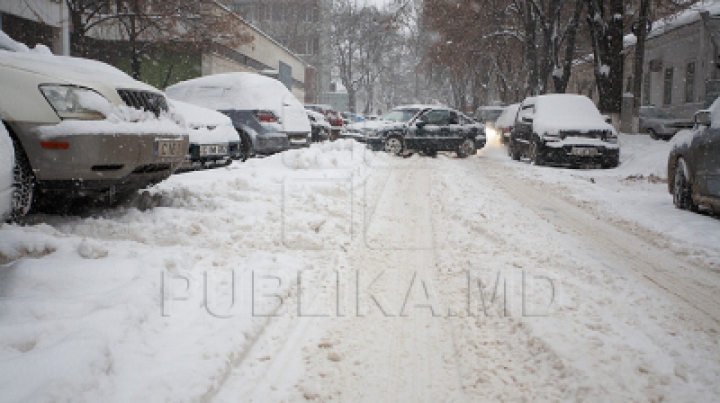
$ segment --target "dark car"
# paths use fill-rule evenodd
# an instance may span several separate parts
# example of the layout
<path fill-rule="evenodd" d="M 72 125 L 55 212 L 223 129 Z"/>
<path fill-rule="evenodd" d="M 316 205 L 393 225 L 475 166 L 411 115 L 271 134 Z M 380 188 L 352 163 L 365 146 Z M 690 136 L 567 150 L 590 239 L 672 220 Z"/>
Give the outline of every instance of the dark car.
<path fill-rule="evenodd" d="M 679 130 L 692 128 L 694 123 L 687 119 L 680 119 L 665 110 L 652 106 L 642 106 L 639 111 L 640 117 L 640 131 L 648 134 L 653 139 L 671 139 Z"/>
<path fill-rule="evenodd" d="M 528 158 L 536 165 L 588 166 L 599 165 L 605 168 L 617 167 L 619 163 L 620 147 L 616 131 L 601 115 L 592 101 L 585 96 L 568 94 L 552 94 L 526 98 L 520 105 L 514 128 L 512 129 L 508 145 L 508 152 L 513 160 L 518 160 L 522 157 Z"/>
<path fill-rule="evenodd" d="M 377 151 L 381 150 L 398 155 L 408 152 L 418 151 L 431 156 L 435 155 L 439 151 L 449 151 L 456 152 L 458 157 L 463 158 L 476 153 L 477 149 L 484 147 L 486 142 L 486 137 L 483 125 L 455 110 L 447 108 L 436 107 L 434 108 L 425 108 L 420 111 L 406 123 L 394 125 L 387 125 L 368 133 L 366 140 L 369 148 Z"/>
<path fill-rule="evenodd" d="M 678 133 L 673 140 L 674 144 L 668 158 L 668 190 L 673 196 L 674 203 L 677 208 L 697 211 L 700 205 L 720 213 L 720 104 L 717 100 L 708 110 L 700 111 L 695 114 L 695 125 L 693 129 Z"/>

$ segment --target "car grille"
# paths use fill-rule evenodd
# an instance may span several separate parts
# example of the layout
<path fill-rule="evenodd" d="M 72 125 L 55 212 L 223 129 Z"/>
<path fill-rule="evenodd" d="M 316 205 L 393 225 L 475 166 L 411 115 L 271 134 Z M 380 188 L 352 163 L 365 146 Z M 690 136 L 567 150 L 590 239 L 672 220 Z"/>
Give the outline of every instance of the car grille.
<path fill-rule="evenodd" d="M 163 112 L 167 112 L 168 108 L 167 101 L 163 95 L 147 91 L 130 90 L 118 89 L 117 91 L 122 100 L 129 106 L 133 108 L 151 112 L 158 116 Z"/>

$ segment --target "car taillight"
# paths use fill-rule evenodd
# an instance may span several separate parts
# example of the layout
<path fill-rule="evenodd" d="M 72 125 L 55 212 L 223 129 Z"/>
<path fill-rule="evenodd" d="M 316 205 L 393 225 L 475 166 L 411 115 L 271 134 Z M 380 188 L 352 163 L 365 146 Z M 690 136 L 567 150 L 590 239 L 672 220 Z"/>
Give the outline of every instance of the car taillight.
<path fill-rule="evenodd" d="M 273 112 L 269 111 L 263 111 L 259 110 L 254 112 L 255 115 L 260 122 L 267 123 L 279 123 L 279 120 Z"/>

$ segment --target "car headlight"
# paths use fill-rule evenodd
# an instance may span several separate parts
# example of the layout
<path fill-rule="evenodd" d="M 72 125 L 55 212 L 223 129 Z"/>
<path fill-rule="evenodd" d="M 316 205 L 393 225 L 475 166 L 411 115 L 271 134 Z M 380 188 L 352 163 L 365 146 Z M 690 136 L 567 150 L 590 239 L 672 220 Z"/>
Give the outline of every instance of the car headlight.
<path fill-rule="evenodd" d="M 42 85 L 38 87 L 42 93 L 61 119 L 96 120 L 106 119 L 105 115 L 101 110 L 111 107 L 109 101 L 96 92 L 85 88 L 67 85 Z"/>

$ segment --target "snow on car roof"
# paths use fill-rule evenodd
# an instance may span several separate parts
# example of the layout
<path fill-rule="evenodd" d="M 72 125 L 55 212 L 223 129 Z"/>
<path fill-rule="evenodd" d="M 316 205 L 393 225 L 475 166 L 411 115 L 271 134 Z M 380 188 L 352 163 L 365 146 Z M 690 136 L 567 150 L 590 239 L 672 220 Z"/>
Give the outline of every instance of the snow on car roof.
<path fill-rule="evenodd" d="M 302 106 L 286 87 L 278 80 L 257 74 L 240 72 L 213 75 L 201 77 L 185 81 L 166 88 L 167 95 L 172 98 L 217 110 L 250 110 L 259 109 L 278 110 L 282 101 Z"/>
<path fill-rule="evenodd" d="M 528 98 L 523 104 L 535 103 L 535 114 L 533 124 L 535 129 L 538 133 L 553 132 L 557 132 L 561 130 L 576 130 L 580 131 L 603 130 L 614 131 L 614 129 L 610 124 L 606 123 L 594 103 L 588 98 L 582 95 L 568 94 L 551 94 Z"/>

